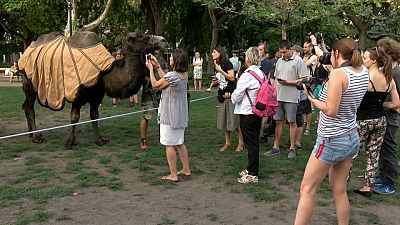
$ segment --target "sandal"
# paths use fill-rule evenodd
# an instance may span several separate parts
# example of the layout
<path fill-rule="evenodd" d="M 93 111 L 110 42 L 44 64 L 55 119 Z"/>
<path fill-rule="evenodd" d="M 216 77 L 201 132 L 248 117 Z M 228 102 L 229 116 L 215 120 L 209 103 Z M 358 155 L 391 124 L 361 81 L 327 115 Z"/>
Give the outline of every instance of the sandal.
<path fill-rule="evenodd" d="M 182 170 L 181 170 L 177 172 L 177 175 L 180 176 L 191 176 L 191 172 L 185 172 Z"/>
<path fill-rule="evenodd" d="M 222 152 L 226 150 L 230 149 L 231 146 L 229 145 L 225 145 L 218 151 Z"/>
<path fill-rule="evenodd" d="M 304 132 L 305 137 L 306 136 L 310 135 L 310 130 L 306 128 Z"/>
<path fill-rule="evenodd" d="M 241 177 L 242 178 L 237 178 L 237 182 L 243 184 L 253 183 L 257 183 L 259 180 L 258 181 L 258 176 L 253 176 L 248 174 Z"/>
<path fill-rule="evenodd" d="M 179 180 L 179 178 L 176 180 L 170 178 L 169 179 L 170 175 L 166 176 L 163 176 L 161 179 L 165 181 L 172 182 L 178 182 Z"/>
<path fill-rule="evenodd" d="M 148 138 L 141 138 L 141 141 L 140 146 L 141 150 L 146 150 L 148 146 L 147 139 Z"/>
<path fill-rule="evenodd" d="M 241 153 L 244 149 L 244 147 L 242 146 L 238 146 L 236 150 L 236 153 Z"/>

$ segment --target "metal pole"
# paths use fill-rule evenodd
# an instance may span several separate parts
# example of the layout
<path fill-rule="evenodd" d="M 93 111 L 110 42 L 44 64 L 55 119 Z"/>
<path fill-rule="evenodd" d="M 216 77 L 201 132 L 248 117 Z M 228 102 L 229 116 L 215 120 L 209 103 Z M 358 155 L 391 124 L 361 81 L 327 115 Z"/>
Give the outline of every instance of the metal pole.
<path fill-rule="evenodd" d="M 72 11 L 71 13 L 72 9 L 72 3 L 71 1 L 73 0 L 67 0 L 68 4 L 68 22 L 69 36 L 72 36 Z"/>

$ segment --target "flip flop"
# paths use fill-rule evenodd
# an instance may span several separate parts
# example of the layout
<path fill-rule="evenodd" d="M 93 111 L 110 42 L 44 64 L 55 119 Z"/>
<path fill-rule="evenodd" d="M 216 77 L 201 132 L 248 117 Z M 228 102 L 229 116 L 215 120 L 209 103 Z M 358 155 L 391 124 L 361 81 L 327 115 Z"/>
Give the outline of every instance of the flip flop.
<path fill-rule="evenodd" d="M 191 175 L 191 173 L 189 173 L 189 174 L 184 172 L 181 170 L 182 171 L 178 171 L 177 174 L 179 176 L 183 176 L 190 177 Z"/>
<path fill-rule="evenodd" d="M 174 180 L 167 177 L 169 176 L 163 176 L 161 179 L 165 181 L 172 182 L 178 182 L 179 180 L 180 179 L 176 180 Z"/>

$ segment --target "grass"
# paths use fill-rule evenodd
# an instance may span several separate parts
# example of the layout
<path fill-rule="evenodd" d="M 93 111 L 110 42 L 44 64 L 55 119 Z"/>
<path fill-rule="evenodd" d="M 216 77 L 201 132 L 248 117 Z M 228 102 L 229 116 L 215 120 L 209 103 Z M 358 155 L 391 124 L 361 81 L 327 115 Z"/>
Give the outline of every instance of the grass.
<path fill-rule="evenodd" d="M 138 128 L 141 114 L 134 114 L 129 116 L 100 122 L 100 131 L 104 138 L 108 139 L 112 142 L 105 146 L 96 146 L 93 142 L 90 124 L 77 126 L 78 147 L 68 152 L 64 147 L 67 135 L 67 128 L 43 133 L 46 141 L 40 145 L 31 143 L 26 136 L 0 141 L 0 168 L 6 168 L 0 172 L 0 189 L 0 208 L 17 207 L 22 201 L 32 201 L 27 214 L 23 212 L 17 213 L 12 221 L 6 221 L 13 224 L 44 223 L 52 219 L 59 221 L 73 220 L 72 216 L 58 212 L 49 212 L 46 206 L 50 200 L 62 201 L 63 197 L 70 196 L 82 189 L 101 187 L 114 191 L 125 191 L 125 186 L 121 175 L 128 170 L 138 170 L 140 179 L 158 188 L 163 186 L 169 188 L 177 185 L 163 182 L 158 178 L 168 172 L 164 148 L 158 144 L 158 130 L 155 117 L 150 121 L 148 133 L 149 149 L 145 152 L 141 151 L 138 146 L 140 138 Z M 185 133 L 185 142 L 189 152 L 193 177 L 208 176 L 217 184 L 209 189 L 213 192 L 221 192 L 227 189 L 233 193 L 248 195 L 255 200 L 273 205 L 271 216 L 277 218 L 286 218 L 293 196 L 297 196 L 304 169 L 315 140 L 315 129 L 310 136 L 303 137 L 303 149 L 293 161 L 286 158 L 284 143 L 288 140 L 287 131 L 283 137 L 281 155 L 269 158 L 260 155 L 260 182 L 252 185 L 240 185 L 236 183 L 237 173 L 245 167 L 247 162 L 247 154 L 235 154 L 234 151 L 217 152 L 224 143 L 223 133 L 216 129 L 217 100 L 212 98 L 190 104 L 190 121 Z M 0 113 L 0 136 L 8 134 L 26 131 L 25 118 L 20 106 L 23 101 L 23 92 L 17 88 L 0 88 L 0 95 Z M 352 224 L 383 224 L 379 216 L 367 210 L 365 206 L 388 205 L 400 206 L 400 194 L 396 193 L 390 197 L 373 195 L 371 199 L 362 198 L 348 191 L 352 207 L 358 208 L 353 216 L 361 221 L 352 221 Z M 68 123 L 70 104 L 66 104 L 66 108 L 60 112 L 52 112 L 42 107 L 36 106 L 38 129 Z M 336 224 L 336 219 L 332 212 L 332 195 L 326 178 L 319 189 L 316 207 L 330 209 L 323 222 Z M 107 96 L 99 110 L 102 117 L 139 110 L 139 106 L 130 108 L 127 99 L 115 108 L 111 108 L 111 100 Z M 359 157 L 353 170 L 353 178 L 348 190 L 356 189 L 363 182 L 355 177 L 363 172 L 365 161 L 364 157 Z M 89 110 L 87 106 L 81 109 L 81 121 L 89 120 Z M 209 221 L 218 223 L 222 218 L 214 212 L 207 215 Z M 160 224 L 177 224 L 178 220 L 164 216 Z M 210 93 L 200 92 L 191 92 L 192 99 L 210 96 Z M 273 146 L 271 142 L 261 145 L 261 153 Z M 232 147 L 236 147 L 237 141 L 236 134 L 232 133 Z"/>

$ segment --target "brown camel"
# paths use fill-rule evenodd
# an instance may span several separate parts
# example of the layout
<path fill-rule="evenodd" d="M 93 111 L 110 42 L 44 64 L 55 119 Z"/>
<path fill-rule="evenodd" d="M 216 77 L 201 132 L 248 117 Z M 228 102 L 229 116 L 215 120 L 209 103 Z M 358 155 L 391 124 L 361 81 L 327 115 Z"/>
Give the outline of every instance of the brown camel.
<path fill-rule="evenodd" d="M 140 32 L 127 33 L 122 44 L 121 52 L 124 58 L 115 60 L 99 41 L 94 33 L 85 31 L 86 32 L 77 32 L 72 36 L 67 38 L 55 33 L 43 35 L 26 50 L 20 60 L 23 88 L 26 98 L 22 106 L 27 120 L 29 132 L 36 130 L 34 103 L 38 99 L 38 103 L 53 110 L 63 110 L 65 100 L 72 103 L 70 118 L 71 124 L 79 122 L 81 107 L 88 102 L 90 106 L 90 119 L 99 119 L 98 108 L 105 94 L 115 98 L 126 98 L 137 93 L 144 81 L 145 74 L 147 70 L 144 63 L 146 54 L 153 53 L 155 49 L 167 49 L 167 41 L 161 36 L 148 35 Z M 109 142 L 100 136 L 97 122 L 92 122 L 92 126 L 95 143 L 101 146 Z M 77 145 L 74 125 L 70 130 L 66 148 L 71 149 Z M 44 140 L 41 133 L 34 133 L 29 135 L 34 143 L 42 143 Z"/>

